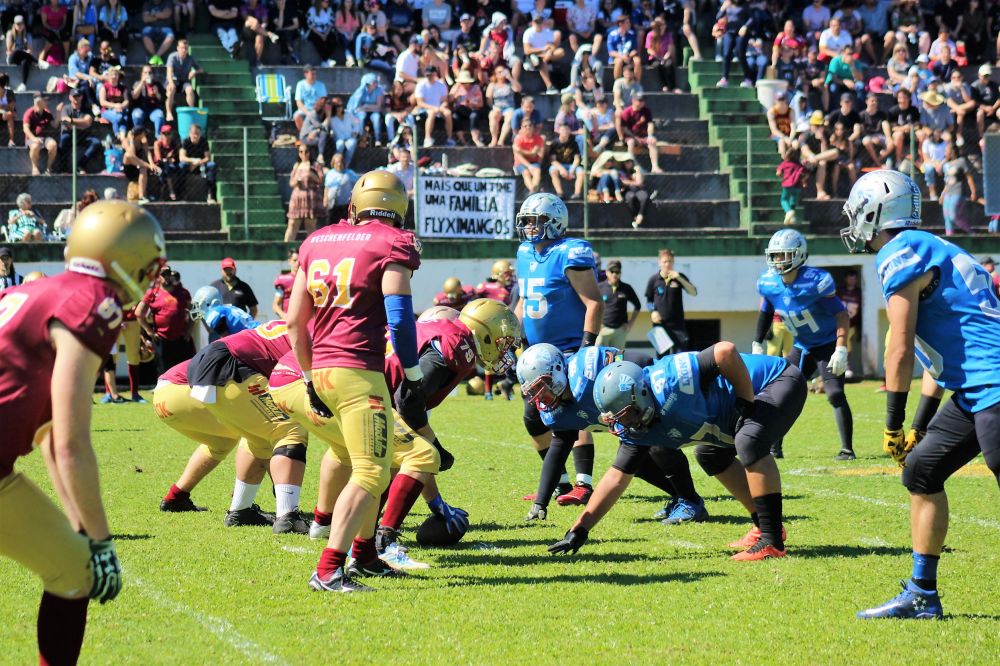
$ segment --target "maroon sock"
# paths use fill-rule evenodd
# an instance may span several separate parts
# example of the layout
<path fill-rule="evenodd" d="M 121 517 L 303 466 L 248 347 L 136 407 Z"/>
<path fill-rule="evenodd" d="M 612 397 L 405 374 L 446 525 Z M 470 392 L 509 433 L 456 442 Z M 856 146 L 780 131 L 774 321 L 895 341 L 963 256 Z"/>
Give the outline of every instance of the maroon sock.
<path fill-rule="evenodd" d="M 137 365 L 128 364 L 128 374 L 130 390 L 133 396 L 137 394 L 139 390 L 139 366 Z"/>
<path fill-rule="evenodd" d="M 345 551 L 329 548 L 324 548 L 317 566 L 317 572 L 321 578 L 327 579 L 340 568 L 344 566 L 347 556 Z"/>
<path fill-rule="evenodd" d="M 68 600 L 44 591 L 41 601 L 37 621 L 37 636 L 39 651 L 39 663 L 43 666 L 59 666 L 77 664 L 85 633 L 89 598 Z"/>
<path fill-rule="evenodd" d="M 327 526 L 331 525 L 332 521 L 332 513 L 321 512 L 318 508 L 314 508 L 314 520 L 318 525 L 323 526 Z"/>
<path fill-rule="evenodd" d="M 394 530 L 399 530 L 404 520 L 422 491 L 424 483 L 404 474 L 398 474 L 390 486 L 388 492 L 388 499 L 382 519 L 381 524 Z"/>
<path fill-rule="evenodd" d="M 492 392 L 492 383 L 493 377 L 491 373 L 486 373 L 484 377 L 484 393 L 488 395 Z"/>
<path fill-rule="evenodd" d="M 370 538 L 367 539 L 355 538 L 352 548 L 352 555 L 358 562 L 365 563 L 371 562 L 376 559 L 378 555 L 375 544 L 374 539 Z"/>
<path fill-rule="evenodd" d="M 190 493 L 179 488 L 176 484 L 172 484 L 170 489 L 164 499 L 165 501 L 179 500 L 183 500 L 190 497 Z"/>

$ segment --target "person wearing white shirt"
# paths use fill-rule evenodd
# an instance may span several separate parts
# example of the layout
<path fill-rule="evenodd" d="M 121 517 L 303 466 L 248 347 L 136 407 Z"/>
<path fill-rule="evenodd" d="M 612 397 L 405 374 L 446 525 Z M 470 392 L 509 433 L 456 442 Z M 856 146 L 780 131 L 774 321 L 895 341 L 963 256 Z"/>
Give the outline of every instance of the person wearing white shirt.
<path fill-rule="evenodd" d="M 536 12 L 533 16 L 531 26 L 523 33 L 523 47 L 526 58 L 525 68 L 537 70 L 545 85 L 549 95 L 557 92 L 553 85 L 550 73 L 551 62 L 562 60 L 566 53 L 561 46 L 561 33 L 544 26 L 544 18 L 541 14 Z"/>
<path fill-rule="evenodd" d="M 839 19 L 834 18 L 830 20 L 830 27 L 823 31 L 820 36 L 819 45 L 820 59 L 827 61 L 839 55 L 845 46 L 849 45 L 853 45 L 853 37 L 846 31 L 842 29 Z"/>
<path fill-rule="evenodd" d="M 416 87 L 419 74 L 419 69 L 420 47 L 423 39 L 418 35 L 413 35 L 410 39 L 408 48 L 398 56 L 395 70 L 396 74 L 395 79 L 402 82 L 406 94 L 412 94 Z"/>
<path fill-rule="evenodd" d="M 432 136 L 436 119 L 440 117 L 444 120 L 446 135 L 446 145 L 451 146 L 455 145 L 453 139 L 453 119 L 451 109 L 447 106 L 448 88 L 446 84 L 440 80 L 438 70 L 433 67 L 426 67 L 425 72 L 425 78 L 420 80 L 415 89 L 416 114 L 426 114 L 424 148 L 435 145 Z"/>
<path fill-rule="evenodd" d="M 397 161 L 389 165 L 386 170 L 398 177 L 405 187 L 408 196 L 412 198 L 414 193 L 414 187 L 415 169 L 411 159 L 410 152 L 402 147 L 396 147 L 394 153 Z"/>

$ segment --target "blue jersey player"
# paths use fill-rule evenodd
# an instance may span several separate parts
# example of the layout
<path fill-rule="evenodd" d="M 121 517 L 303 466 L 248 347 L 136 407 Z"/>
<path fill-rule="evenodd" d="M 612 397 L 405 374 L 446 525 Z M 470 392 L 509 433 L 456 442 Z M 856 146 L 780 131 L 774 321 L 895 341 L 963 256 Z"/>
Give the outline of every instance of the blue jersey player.
<path fill-rule="evenodd" d="M 192 320 L 202 320 L 209 334 L 210 341 L 249 329 L 257 328 L 261 324 L 253 319 L 246 311 L 231 305 L 222 304 L 220 295 L 217 289 L 211 286 L 203 286 L 197 290 L 192 298 L 191 311 Z"/>
<path fill-rule="evenodd" d="M 603 304 L 597 284 L 593 249 L 586 240 L 565 237 L 569 222 L 566 205 L 560 198 L 548 193 L 536 193 L 524 200 L 516 219 L 516 227 L 523 240 L 517 251 L 518 298 L 515 308 L 527 344 L 550 343 L 562 352 L 573 352 L 581 347 L 594 345 L 602 324 Z M 567 476 L 562 476 L 557 499 L 558 504 L 585 504 L 591 492 L 594 454 L 593 441 L 590 434 L 567 430 L 555 434 L 564 442 L 577 442 L 573 452 L 577 475 L 575 487 L 569 486 Z M 544 462 L 553 436 L 541 419 L 533 401 L 525 400 L 524 424 Z M 538 499 L 532 494 L 524 499 Z"/>
<path fill-rule="evenodd" d="M 550 552 L 575 552 L 586 540 L 589 532 L 608 511 L 626 489 L 634 473 L 634 461 L 644 447 L 697 445 L 696 456 L 705 471 L 717 478 L 750 511 L 756 526 L 734 545 L 745 549 L 732 558 L 739 561 L 752 561 L 785 556 L 780 474 L 770 451 L 771 443 L 784 436 L 801 412 L 806 396 L 806 383 L 801 372 L 781 358 L 739 354 L 732 343 L 721 342 L 698 353 L 691 352 L 665 357 L 645 369 L 627 361 L 614 362 L 603 369 L 595 380 L 594 399 L 602 420 L 620 437 L 620 447 L 614 466 L 603 476 L 584 512 L 563 540 L 549 547 Z"/>
<path fill-rule="evenodd" d="M 794 346 L 787 356 L 787 360 L 801 369 L 805 377 L 810 378 L 818 369 L 822 378 L 827 399 L 833 408 L 841 444 L 836 460 L 853 460 L 853 418 L 844 390 L 844 377 L 847 367 L 847 340 L 850 318 L 845 306 L 836 295 L 836 288 L 832 277 L 826 270 L 804 265 L 808 257 L 806 241 L 802 234 L 792 229 L 784 229 L 772 235 L 765 253 L 768 270 L 761 275 L 757 285 L 761 300 L 753 347 L 754 354 L 764 354 L 762 343 L 776 313 L 795 338 Z M 773 452 L 779 458 L 782 454 L 779 442 Z"/>
<path fill-rule="evenodd" d="M 989 470 L 1000 480 L 1000 302 L 993 291 L 991 277 L 968 252 L 919 228 L 921 209 L 920 190 L 910 178 L 896 171 L 880 170 L 867 174 L 857 181 L 844 208 L 851 224 L 841 232 L 851 251 L 877 252 L 875 264 L 887 305 L 890 334 L 885 355 L 887 402 L 885 449 L 904 466 L 901 480 L 910 493 L 913 571 L 901 594 L 882 605 L 857 613 L 860 618 L 939 618 L 944 616 L 937 590 L 937 566 L 948 526 L 948 503 L 943 484 L 951 475 L 982 452 Z M 954 391 L 951 399 L 931 421 L 924 437 L 909 450 L 902 428 L 915 356 L 942 388 Z"/>
<path fill-rule="evenodd" d="M 586 347 L 566 357 L 553 345 L 542 343 L 529 347 L 517 361 L 517 375 L 525 397 L 535 403 L 544 424 L 554 432 L 606 430 L 599 420 L 599 411 L 594 403 L 593 390 L 594 381 L 601 370 L 609 364 L 624 359 L 645 367 L 653 362 L 649 356 L 634 352 L 623 352 L 615 347 L 597 346 Z M 707 516 L 703 500 L 694 487 L 686 457 L 676 449 L 657 447 L 649 450 L 637 464 L 635 475 L 673 496 L 662 514 L 665 525 L 704 520 Z M 535 513 L 544 517 L 547 505 L 544 499 L 552 494 L 569 453 L 570 443 L 554 436 L 544 464 L 537 494 Z"/>

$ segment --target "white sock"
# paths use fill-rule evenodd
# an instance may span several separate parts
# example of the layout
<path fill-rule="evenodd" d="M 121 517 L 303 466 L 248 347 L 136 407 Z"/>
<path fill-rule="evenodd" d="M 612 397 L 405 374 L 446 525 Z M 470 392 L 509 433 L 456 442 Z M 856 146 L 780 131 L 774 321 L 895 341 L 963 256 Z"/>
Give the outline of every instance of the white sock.
<path fill-rule="evenodd" d="M 234 488 L 230 511 L 235 511 L 248 508 L 254 503 L 260 484 L 248 484 L 237 479 Z"/>
<path fill-rule="evenodd" d="M 586 474 L 577 473 L 576 480 L 577 484 L 581 484 L 592 485 L 592 475 Z"/>
<path fill-rule="evenodd" d="M 290 484 L 275 484 L 274 488 L 276 497 L 276 512 L 278 517 L 283 516 L 295 510 L 298 506 L 298 502 L 301 491 L 301 486 Z"/>
<path fill-rule="evenodd" d="M 559 482 L 561 484 L 568 484 L 569 482 L 569 477 L 567 473 L 563 473 L 560 477 Z"/>

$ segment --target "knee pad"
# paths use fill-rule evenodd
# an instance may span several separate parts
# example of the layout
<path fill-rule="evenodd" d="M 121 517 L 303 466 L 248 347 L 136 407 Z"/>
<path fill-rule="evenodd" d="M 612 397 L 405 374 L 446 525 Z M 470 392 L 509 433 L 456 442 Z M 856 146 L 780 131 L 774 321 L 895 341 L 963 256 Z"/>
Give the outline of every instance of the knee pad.
<path fill-rule="evenodd" d="M 906 459 L 906 464 L 902 472 L 902 483 L 906 489 L 912 493 L 925 495 L 938 493 L 944 490 L 944 479 L 933 473 L 930 463 L 924 460 L 919 448 L 912 450 Z"/>
<path fill-rule="evenodd" d="M 736 453 L 734 449 L 730 447 L 726 447 L 707 445 L 698 445 L 695 449 L 695 457 L 700 466 L 707 475 L 711 476 L 715 476 L 729 468 L 736 457 Z"/>
<path fill-rule="evenodd" d="M 766 442 L 755 438 L 745 437 L 741 437 L 737 435 L 736 440 L 735 449 L 741 463 L 744 468 L 748 468 L 763 458 L 770 454 L 770 445 Z"/>
<path fill-rule="evenodd" d="M 273 449 L 272 456 L 283 456 L 295 461 L 306 463 L 307 447 L 304 445 L 281 445 Z"/>
<path fill-rule="evenodd" d="M 824 385 L 828 402 L 835 408 L 844 407 L 848 405 L 845 393 L 843 387 L 837 382 L 826 382 Z"/>

